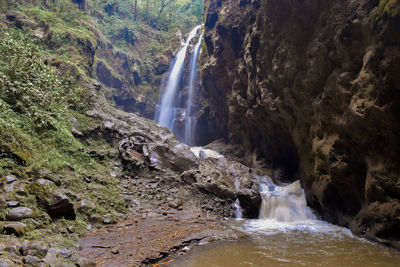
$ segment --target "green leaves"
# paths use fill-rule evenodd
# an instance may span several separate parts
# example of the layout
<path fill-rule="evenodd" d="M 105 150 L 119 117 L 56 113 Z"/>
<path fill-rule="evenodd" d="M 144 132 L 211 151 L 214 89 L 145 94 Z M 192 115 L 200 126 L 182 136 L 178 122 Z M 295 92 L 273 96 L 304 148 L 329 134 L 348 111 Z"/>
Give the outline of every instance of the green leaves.
<path fill-rule="evenodd" d="M 63 105 L 58 104 L 63 101 L 62 95 L 65 90 L 65 85 L 60 81 L 51 68 L 47 66 L 45 62 L 40 56 L 37 46 L 30 42 L 24 35 L 17 31 L 8 31 L 0 41 L 0 97 L 3 102 L 7 104 L 13 111 L 21 113 L 31 118 L 36 123 L 38 128 L 56 128 L 52 119 L 58 117 Z"/>

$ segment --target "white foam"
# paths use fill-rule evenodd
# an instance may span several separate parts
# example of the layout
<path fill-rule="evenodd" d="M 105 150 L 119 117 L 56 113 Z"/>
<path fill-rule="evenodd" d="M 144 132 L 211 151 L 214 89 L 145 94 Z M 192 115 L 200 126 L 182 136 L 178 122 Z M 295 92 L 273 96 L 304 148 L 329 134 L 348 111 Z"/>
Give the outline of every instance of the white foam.
<path fill-rule="evenodd" d="M 222 155 L 215 151 L 210 149 L 206 149 L 202 147 L 192 147 L 190 148 L 192 152 L 193 153 L 199 158 L 217 158 L 215 159 L 223 158 L 223 155 Z"/>

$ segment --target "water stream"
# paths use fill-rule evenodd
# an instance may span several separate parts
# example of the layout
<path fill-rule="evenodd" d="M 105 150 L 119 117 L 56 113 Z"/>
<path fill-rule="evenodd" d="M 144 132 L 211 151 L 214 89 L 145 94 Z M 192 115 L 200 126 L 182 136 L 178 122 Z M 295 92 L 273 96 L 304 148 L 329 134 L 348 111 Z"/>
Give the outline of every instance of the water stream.
<path fill-rule="evenodd" d="M 246 234 L 244 239 L 236 241 L 215 242 L 211 244 L 196 247 L 189 253 L 183 257 L 179 258 L 168 266 L 203 267 L 268 266 L 395 266 L 400 266 L 400 252 L 388 247 L 377 244 L 355 236 L 347 229 L 318 220 L 306 204 L 305 195 L 298 181 L 293 183 L 278 186 L 267 177 L 262 177 L 260 191 L 263 200 L 260 212 L 260 218 L 255 220 L 232 220 L 228 224 L 231 228 Z"/>
<path fill-rule="evenodd" d="M 194 128 L 196 120 L 196 117 L 192 115 L 193 96 L 196 78 L 198 69 L 197 68 L 197 59 L 200 51 L 201 43 L 203 38 L 203 34 L 202 32 L 199 39 L 194 48 L 194 49 L 191 60 L 190 69 L 189 89 L 188 96 L 187 105 L 185 113 L 186 114 L 185 129 L 185 137 L 184 142 L 189 145 L 193 145 L 193 138 Z"/>
<path fill-rule="evenodd" d="M 187 40 L 183 44 L 172 63 L 170 67 L 168 81 L 164 92 L 162 96 L 160 104 L 156 113 L 155 120 L 162 126 L 169 127 L 173 132 L 176 115 L 176 110 L 177 106 L 176 101 L 180 87 L 181 79 L 188 48 L 191 41 L 197 34 L 202 25 L 197 25 L 189 34 Z"/>

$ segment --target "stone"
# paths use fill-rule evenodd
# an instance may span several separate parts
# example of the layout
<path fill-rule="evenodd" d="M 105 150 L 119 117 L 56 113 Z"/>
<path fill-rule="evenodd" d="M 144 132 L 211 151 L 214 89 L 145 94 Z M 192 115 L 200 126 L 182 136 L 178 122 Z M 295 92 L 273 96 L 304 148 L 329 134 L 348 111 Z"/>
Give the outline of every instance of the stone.
<path fill-rule="evenodd" d="M 22 244 L 21 249 L 22 255 L 26 256 L 28 255 L 32 256 L 41 257 L 39 258 L 45 257 L 48 252 L 49 248 L 48 244 L 45 243 L 40 241 L 34 241 L 30 242 L 28 241 L 24 241 Z"/>
<path fill-rule="evenodd" d="M 96 205 L 92 202 L 88 200 L 81 200 L 76 203 L 75 202 L 74 207 L 73 205 L 75 211 L 81 213 L 88 215 L 96 209 Z"/>
<path fill-rule="evenodd" d="M 4 187 L 4 191 L 5 193 L 9 193 L 14 191 L 16 186 L 17 186 L 18 182 L 16 181 L 9 184 L 6 184 Z"/>
<path fill-rule="evenodd" d="M 112 222 L 112 220 L 107 218 L 103 220 L 103 223 L 106 224 L 111 224 Z"/>
<path fill-rule="evenodd" d="M 17 267 L 17 265 L 15 264 L 10 260 L 4 258 L 0 258 L 0 267 Z"/>
<path fill-rule="evenodd" d="M 45 187 L 54 187 L 56 186 L 54 182 L 50 180 L 46 179 L 39 179 L 35 182 L 39 185 Z"/>
<path fill-rule="evenodd" d="M 84 258 L 80 258 L 78 261 L 78 265 L 81 267 L 96 267 L 96 263 L 94 261 Z"/>
<path fill-rule="evenodd" d="M 24 219 L 31 218 L 33 214 L 33 212 L 30 208 L 24 207 L 19 207 L 9 210 L 8 212 L 5 219 L 13 221 L 18 221 Z"/>
<path fill-rule="evenodd" d="M 69 192 L 68 190 L 62 190 L 58 189 L 54 182 L 46 179 L 40 179 L 32 183 L 27 186 L 27 191 L 31 194 L 35 195 L 38 202 L 46 211 L 52 219 L 63 218 L 73 220 L 76 216 L 71 199 L 70 200 L 69 196 L 75 197 L 73 192 Z"/>
<path fill-rule="evenodd" d="M 238 194 L 238 198 L 242 209 L 243 215 L 246 218 L 258 218 L 262 200 L 261 196 L 259 192 L 251 189 L 241 189 Z"/>
<path fill-rule="evenodd" d="M 49 249 L 44 259 L 44 263 L 48 264 L 48 265 L 57 267 L 61 267 L 70 266 L 57 257 L 57 252 L 53 249 Z"/>
<path fill-rule="evenodd" d="M 15 207 L 19 206 L 19 201 L 8 201 L 7 204 L 8 207 Z"/>
<path fill-rule="evenodd" d="M 168 211 L 167 210 L 163 210 L 162 213 L 162 215 L 167 216 L 168 215 Z"/>
<path fill-rule="evenodd" d="M 38 258 L 34 256 L 28 255 L 23 258 L 23 263 L 33 266 L 35 266 L 42 261 Z"/>
<path fill-rule="evenodd" d="M 70 258 L 72 254 L 70 250 L 66 249 L 61 249 L 58 251 L 58 255 L 64 258 Z"/>
<path fill-rule="evenodd" d="M 119 252 L 118 248 L 113 248 L 112 251 L 113 254 L 119 254 Z"/>
<path fill-rule="evenodd" d="M 0 222 L 0 230 L 8 234 L 13 234 L 17 236 L 20 236 L 25 234 L 26 228 L 26 224 L 25 224 L 21 222 Z"/>
<path fill-rule="evenodd" d="M 17 179 L 17 178 L 13 176 L 9 175 L 7 175 L 5 180 L 7 184 L 10 184 L 18 180 Z"/>
<path fill-rule="evenodd" d="M 197 175 L 198 175 L 197 171 L 193 170 L 190 170 L 183 172 L 180 177 L 182 181 L 183 181 L 188 184 L 192 184 L 197 182 Z"/>

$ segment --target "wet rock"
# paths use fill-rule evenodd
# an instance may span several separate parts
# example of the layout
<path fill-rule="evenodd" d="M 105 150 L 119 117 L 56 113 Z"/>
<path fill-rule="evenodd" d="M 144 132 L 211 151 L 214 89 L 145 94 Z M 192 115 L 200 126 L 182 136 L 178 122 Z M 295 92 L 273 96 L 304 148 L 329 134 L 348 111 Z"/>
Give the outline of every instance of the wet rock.
<path fill-rule="evenodd" d="M 7 234 L 13 234 L 19 236 L 24 235 L 26 230 L 26 224 L 25 224 L 21 222 L 0 222 L 0 230 L 1 232 L 5 232 Z"/>
<path fill-rule="evenodd" d="M 23 263 L 33 266 L 35 266 L 42 261 L 38 258 L 34 256 L 28 255 L 23 258 Z"/>
<path fill-rule="evenodd" d="M 88 200 L 80 200 L 79 202 L 75 203 L 73 207 L 74 207 L 75 211 L 81 213 L 89 215 L 92 212 L 96 209 L 96 207 L 94 203 Z"/>
<path fill-rule="evenodd" d="M 33 214 L 33 212 L 30 208 L 22 207 L 18 207 L 10 210 L 8 212 L 5 219 L 13 221 L 18 221 L 24 219 L 31 218 Z"/>
<path fill-rule="evenodd" d="M 49 249 L 48 245 L 46 243 L 38 241 L 34 241 L 30 242 L 28 241 L 24 241 L 21 246 L 20 251 L 23 253 L 21 254 L 25 256 L 29 255 L 32 256 L 41 257 L 39 258 L 45 257 Z"/>
<path fill-rule="evenodd" d="M 238 198 L 240 203 L 240 205 L 242 208 L 243 216 L 246 218 L 258 218 L 262 200 L 260 193 L 258 191 L 250 189 L 241 189 L 238 194 Z"/>

